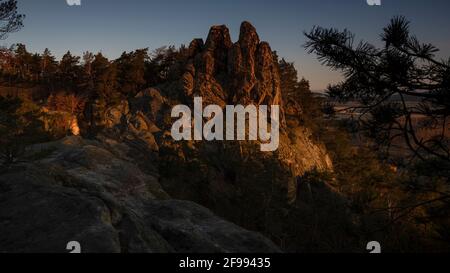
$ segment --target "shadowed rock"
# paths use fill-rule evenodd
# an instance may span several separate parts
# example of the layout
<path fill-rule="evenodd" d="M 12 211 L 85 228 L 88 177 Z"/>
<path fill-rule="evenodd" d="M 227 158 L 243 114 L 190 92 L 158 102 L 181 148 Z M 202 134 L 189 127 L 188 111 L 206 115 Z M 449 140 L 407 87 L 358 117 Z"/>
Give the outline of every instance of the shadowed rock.
<path fill-rule="evenodd" d="M 11 169 L 3 171 L 0 177 L 0 252 L 68 252 L 65 247 L 69 241 L 79 241 L 82 252 L 215 252 L 279 252 L 278 248 L 271 242 L 259 234 L 247 231 L 216 216 L 207 209 L 193 203 L 185 201 L 168 200 L 169 196 L 159 185 L 157 173 L 145 173 L 132 158 L 137 151 L 125 144 L 110 139 L 103 142 L 84 140 L 78 137 L 70 137 L 59 141 L 35 146 L 29 152 L 39 157 L 35 161 L 18 165 Z"/>

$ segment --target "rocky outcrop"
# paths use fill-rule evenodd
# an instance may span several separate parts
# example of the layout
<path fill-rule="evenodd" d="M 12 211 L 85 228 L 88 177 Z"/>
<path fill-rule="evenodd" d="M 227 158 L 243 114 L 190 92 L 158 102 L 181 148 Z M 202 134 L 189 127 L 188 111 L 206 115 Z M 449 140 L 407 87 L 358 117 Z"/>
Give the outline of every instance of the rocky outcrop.
<path fill-rule="evenodd" d="M 9 169 L 2 170 L 0 177 L 0 252 L 68 252 L 65 247 L 69 241 L 77 241 L 81 244 L 82 252 L 277 252 L 278 248 L 267 239 L 256 233 L 249 232 L 214 215 L 209 210 L 191 202 L 172 200 L 159 184 L 158 172 L 151 173 L 151 166 L 141 167 L 130 157 L 137 151 L 123 143 L 105 139 L 103 143 L 85 140 L 79 137 L 69 137 L 60 141 L 38 145 L 29 149 L 28 156 L 33 161 L 16 165 Z"/>
<path fill-rule="evenodd" d="M 300 215 L 295 221 L 311 221 L 311 215 L 298 213 L 297 204 L 306 198 L 300 189 L 302 177 L 309 172 L 323 172 L 332 171 L 332 163 L 324 147 L 319 142 L 314 142 L 308 128 L 300 126 L 287 126 L 286 111 L 281 94 L 280 79 L 277 61 L 268 43 L 261 41 L 254 27 L 248 21 L 241 24 L 239 40 L 232 44 L 228 29 L 224 26 L 212 26 L 205 43 L 198 39 L 193 40 L 188 50 L 189 54 L 184 72 L 180 80 L 185 104 L 192 103 L 194 97 L 201 95 L 204 105 L 215 104 L 223 107 L 230 104 L 279 105 L 282 113 L 280 143 L 279 149 L 274 152 L 260 152 L 258 141 L 226 141 L 222 142 L 190 141 L 177 142 L 172 139 L 170 133 L 171 120 L 169 111 L 162 115 L 166 117 L 155 124 L 163 131 L 156 136 L 159 146 L 161 185 L 175 198 L 191 200 L 209 208 L 219 215 L 246 228 L 262 232 L 276 241 L 284 234 L 284 218 L 291 214 Z M 318 194 L 325 196 L 334 196 L 332 186 L 323 184 Z M 161 94 L 173 94 L 177 89 L 172 85 L 161 86 Z M 333 209 L 345 211 L 345 207 L 342 205 Z M 307 204 L 308 211 L 315 211 Z M 166 101 L 171 104 L 169 96 Z"/>
<path fill-rule="evenodd" d="M 248 22 L 243 22 L 240 28 L 239 40 L 232 44 L 228 28 L 224 26 L 212 26 L 205 43 L 199 39 L 193 40 L 188 49 L 189 55 L 182 79 L 184 93 L 187 103 L 192 103 L 194 97 L 198 96 L 202 97 L 204 105 L 215 104 L 222 106 L 239 104 L 248 105 L 279 105 L 281 110 L 281 125 L 280 148 L 274 153 L 261 153 L 257 150 L 255 142 L 239 142 L 227 141 L 223 143 L 190 142 L 178 143 L 172 140 L 168 131 L 159 140 L 162 151 L 161 156 L 163 169 L 171 169 L 169 179 L 164 179 L 163 185 L 186 197 L 198 201 L 206 198 L 197 196 L 197 189 L 202 188 L 207 192 L 201 195 L 212 196 L 208 202 L 212 202 L 218 207 L 224 206 L 223 211 L 235 211 L 236 207 L 224 205 L 233 203 L 232 199 L 245 188 L 250 196 L 241 196 L 243 200 L 257 199 L 256 203 L 259 208 L 268 195 L 276 197 L 281 200 L 295 201 L 297 197 L 297 178 L 311 170 L 332 171 L 332 164 L 326 151 L 320 144 L 312 141 L 308 128 L 298 126 L 292 127 L 286 126 L 285 109 L 282 97 L 278 62 L 269 44 L 261 41 L 254 27 Z M 186 189 L 177 182 L 187 176 L 192 177 L 188 183 L 191 189 Z M 266 175 L 269 169 L 276 173 L 276 177 Z M 170 128 L 169 124 L 157 124 L 159 128 Z M 172 93 L 170 87 L 162 90 L 164 94 Z M 179 170 L 191 165 L 185 173 Z M 265 189 L 259 193 L 251 188 Z M 240 167 L 247 164 L 245 170 Z M 250 176 L 247 170 L 251 170 Z"/>
<path fill-rule="evenodd" d="M 269 44 L 265 42 L 261 42 L 255 28 L 248 21 L 241 24 L 239 40 L 232 44 L 228 28 L 224 26 L 213 26 L 210 31 L 205 44 L 199 39 L 193 40 L 189 47 L 190 60 L 186 66 L 182 79 L 185 95 L 189 97 L 196 96 L 202 96 L 206 104 L 215 104 L 223 106 L 227 104 L 231 104 L 282 105 L 279 73 L 277 64 Z"/>

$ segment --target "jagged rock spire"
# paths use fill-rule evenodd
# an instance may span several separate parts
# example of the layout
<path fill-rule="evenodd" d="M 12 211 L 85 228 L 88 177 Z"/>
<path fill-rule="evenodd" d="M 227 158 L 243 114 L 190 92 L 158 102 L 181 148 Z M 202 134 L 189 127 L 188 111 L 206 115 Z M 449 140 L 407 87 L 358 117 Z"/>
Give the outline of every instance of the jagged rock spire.
<path fill-rule="evenodd" d="M 278 65 L 269 44 L 261 41 L 253 25 L 246 21 L 241 24 L 239 40 L 233 44 L 227 27 L 223 25 L 211 27 L 205 44 L 201 39 L 194 40 L 189 47 L 189 53 L 191 58 L 183 76 L 184 91 L 187 96 L 202 96 L 205 102 L 221 105 L 230 104 L 252 104 L 282 105 L 281 97 L 280 80 Z"/>

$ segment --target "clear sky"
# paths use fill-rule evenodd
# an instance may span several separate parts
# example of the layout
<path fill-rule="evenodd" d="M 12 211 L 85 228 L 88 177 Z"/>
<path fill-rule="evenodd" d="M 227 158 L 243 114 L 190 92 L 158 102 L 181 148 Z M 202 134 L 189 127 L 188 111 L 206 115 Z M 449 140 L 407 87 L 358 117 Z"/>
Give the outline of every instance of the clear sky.
<path fill-rule="evenodd" d="M 0 41 L 1 45 L 7 46 L 18 42 L 26 44 L 31 52 L 41 52 L 47 47 L 58 57 L 68 50 L 78 55 L 87 50 L 96 52 L 100 51 L 111 58 L 117 58 L 122 52 L 147 47 L 153 49 L 166 45 L 175 45 L 188 44 L 194 38 L 206 38 L 210 25 L 225 24 L 229 27 L 234 42 L 237 38 L 240 24 L 244 19 L 250 21 L 257 29 L 261 39 L 269 42 L 280 56 L 296 63 L 300 75 L 310 80 L 313 90 L 322 90 L 331 82 L 337 82 L 340 77 L 338 73 L 321 66 L 313 55 L 308 55 L 302 46 L 306 40 L 301 33 L 309 30 L 315 25 L 327 27 L 347 28 L 357 34 L 357 37 L 373 42 L 377 42 L 382 29 L 394 15 L 405 15 L 412 23 L 412 29 L 421 40 L 433 43 L 441 49 L 443 56 L 450 56 L 450 0 L 382 0 L 382 6 L 368 6 L 365 0 L 132 0 L 82 0 L 82 6 L 68 6 L 65 0 L 18 0 L 20 12 L 26 14 L 25 27 L 19 33 L 11 34 L 7 40 Z"/>

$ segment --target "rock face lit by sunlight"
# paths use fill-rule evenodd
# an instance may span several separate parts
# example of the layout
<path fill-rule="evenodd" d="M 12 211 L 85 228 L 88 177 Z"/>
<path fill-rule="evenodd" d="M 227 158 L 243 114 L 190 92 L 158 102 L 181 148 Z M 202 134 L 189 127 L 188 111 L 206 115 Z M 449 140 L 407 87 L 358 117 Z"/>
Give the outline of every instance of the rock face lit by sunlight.
<path fill-rule="evenodd" d="M 78 125 L 78 122 L 76 118 L 75 118 L 73 119 L 72 120 L 70 126 L 70 130 L 72 134 L 72 135 L 77 136 L 81 135 L 80 134 L 80 129 Z"/>

